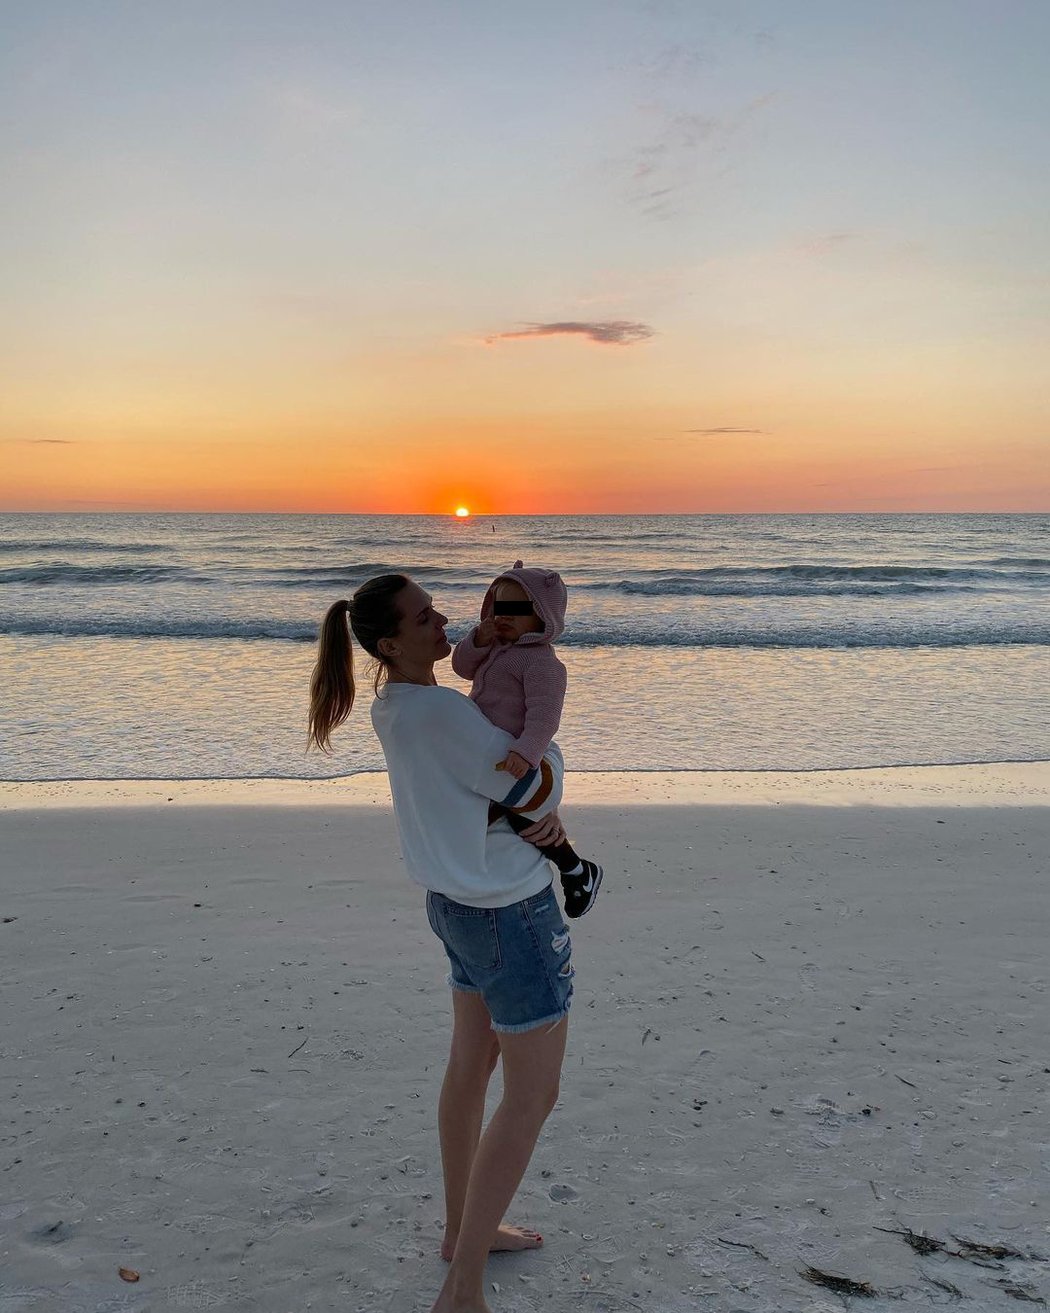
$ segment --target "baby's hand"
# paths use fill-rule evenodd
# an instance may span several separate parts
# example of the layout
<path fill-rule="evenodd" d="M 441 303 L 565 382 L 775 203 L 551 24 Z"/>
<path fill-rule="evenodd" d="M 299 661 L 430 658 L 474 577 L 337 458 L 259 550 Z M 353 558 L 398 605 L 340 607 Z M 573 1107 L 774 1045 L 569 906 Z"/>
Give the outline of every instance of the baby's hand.
<path fill-rule="evenodd" d="M 480 647 L 489 647 L 494 641 L 496 632 L 494 619 L 490 617 L 481 621 L 477 626 L 474 637 L 474 645 Z"/>
<path fill-rule="evenodd" d="M 510 751 L 504 761 L 497 763 L 496 769 L 505 770 L 512 774 L 514 778 L 520 780 L 532 769 L 530 763 L 517 752 Z"/>

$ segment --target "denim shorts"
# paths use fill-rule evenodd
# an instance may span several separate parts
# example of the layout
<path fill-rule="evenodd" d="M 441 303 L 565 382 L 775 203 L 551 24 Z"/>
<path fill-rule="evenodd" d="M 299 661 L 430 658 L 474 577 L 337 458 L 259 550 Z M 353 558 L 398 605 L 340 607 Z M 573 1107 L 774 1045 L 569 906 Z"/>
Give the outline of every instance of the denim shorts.
<path fill-rule="evenodd" d="M 494 1031 L 508 1033 L 524 1032 L 540 1026 L 557 1024 L 568 1012 L 573 994 L 570 933 L 551 885 L 539 893 L 506 907 L 484 908 L 460 904 L 433 890 L 426 895 L 429 924 L 444 945 L 451 967 L 447 982 L 455 990 L 480 994 L 489 1012 Z"/>

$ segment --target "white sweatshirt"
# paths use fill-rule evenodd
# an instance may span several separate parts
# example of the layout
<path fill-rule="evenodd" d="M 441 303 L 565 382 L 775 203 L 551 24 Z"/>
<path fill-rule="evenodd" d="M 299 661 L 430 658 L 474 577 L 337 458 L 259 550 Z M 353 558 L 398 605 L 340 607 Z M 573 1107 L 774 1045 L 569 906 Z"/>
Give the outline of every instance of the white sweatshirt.
<path fill-rule="evenodd" d="M 389 682 L 372 704 L 371 719 L 386 759 L 395 816 L 406 870 L 416 883 L 469 906 L 504 907 L 542 891 L 551 880 L 551 869 L 537 847 L 516 835 L 504 818 L 488 827 L 488 800 L 494 800 L 537 819 L 557 806 L 561 800 L 563 763 L 558 745 L 552 742 L 541 763 L 521 780 L 494 768 L 514 746 L 514 736 L 492 725 L 469 698 L 450 688 Z"/>

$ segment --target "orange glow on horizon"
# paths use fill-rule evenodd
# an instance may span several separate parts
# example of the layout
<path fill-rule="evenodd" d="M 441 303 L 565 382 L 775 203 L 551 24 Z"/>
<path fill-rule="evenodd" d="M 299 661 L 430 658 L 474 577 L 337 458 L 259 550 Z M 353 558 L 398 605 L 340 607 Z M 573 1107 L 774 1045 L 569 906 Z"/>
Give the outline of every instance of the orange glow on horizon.
<path fill-rule="evenodd" d="M 111 432 L 103 422 L 63 426 L 34 417 L 0 428 L 0 509 L 19 511 L 146 511 L 421 514 L 476 520 L 495 515 L 579 514 L 1046 511 L 1045 444 L 1027 414 L 1020 416 L 1014 435 L 991 452 L 982 435 L 993 427 L 982 412 L 962 426 L 953 416 L 927 420 L 921 452 L 892 407 L 859 417 L 832 411 L 818 420 L 802 409 L 775 422 L 759 414 L 753 431 L 697 432 L 689 410 L 649 406 L 566 414 L 392 418 L 350 434 L 330 421 L 303 422 L 292 442 L 285 421 L 271 421 L 270 426 L 127 426 Z"/>

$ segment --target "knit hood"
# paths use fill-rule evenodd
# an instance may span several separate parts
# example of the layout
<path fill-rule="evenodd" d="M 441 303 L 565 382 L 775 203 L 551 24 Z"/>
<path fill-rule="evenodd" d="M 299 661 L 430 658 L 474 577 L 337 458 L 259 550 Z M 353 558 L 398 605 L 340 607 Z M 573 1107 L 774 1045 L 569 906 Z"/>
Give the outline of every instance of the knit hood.
<path fill-rule="evenodd" d="M 545 624 L 542 632 L 525 634 L 518 642 L 522 645 L 556 642 L 564 630 L 567 599 L 566 587 L 559 573 L 541 568 L 525 568 L 519 559 L 513 567 L 496 578 L 487 592 L 482 605 L 481 619 L 493 616 L 496 586 L 503 581 L 513 581 L 524 589 L 532 603 L 537 616 Z"/>

